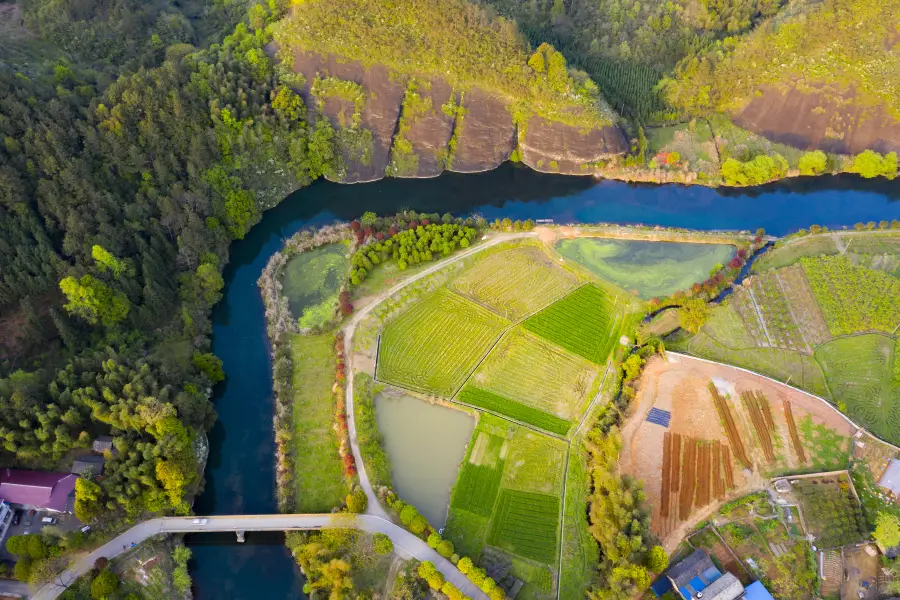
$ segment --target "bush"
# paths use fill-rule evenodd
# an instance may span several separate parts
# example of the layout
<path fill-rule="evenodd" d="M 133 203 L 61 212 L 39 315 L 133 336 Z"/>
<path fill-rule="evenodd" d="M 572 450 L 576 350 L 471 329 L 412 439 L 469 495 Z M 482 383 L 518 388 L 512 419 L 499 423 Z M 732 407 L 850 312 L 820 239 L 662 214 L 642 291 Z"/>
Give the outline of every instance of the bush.
<path fill-rule="evenodd" d="M 871 178 L 882 176 L 891 179 L 896 177 L 898 165 L 897 154 L 892 152 L 884 156 L 876 152 L 870 150 L 866 150 L 855 157 L 853 163 L 848 171 L 852 173 L 856 173 L 865 178 Z"/>
<path fill-rule="evenodd" d="M 445 558 L 450 558 L 454 553 L 454 547 L 452 542 L 448 540 L 444 540 L 439 543 L 436 549 L 439 554 Z"/>
<path fill-rule="evenodd" d="M 107 568 L 100 571 L 91 583 L 91 597 L 97 600 L 104 600 L 113 594 L 119 588 L 119 579 L 117 575 Z"/>
<path fill-rule="evenodd" d="M 373 536 L 373 546 L 376 553 L 385 555 L 393 552 L 393 543 L 390 537 L 382 533 L 375 533 Z"/>
<path fill-rule="evenodd" d="M 470 572 L 473 567 L 473 561 L 468 557 L 463 557 L 457 562 L 457 567 L 462 574 L 466 575 Z"/>
<path fill-rule="evenodd" d="M 788 164 L 785 158 L 775 153 L 775 156 L 759 155 L 747 162 L 742 162 L 732 158 L 727 159 L 722 165 L 722 175 L 726 183 L 730 185 L 757 185 L 786 176 L 788 169 Z"/>
<path fill-rule="evenodd" d="M 817 175 L 823 173 L 827 168 L 827 156 L 823 151 L 815 150 L 817 151 L 807 152 L 800 158 L 798 167 L 802 175 Z"/>
<path fill-rule="evenodd" d="M 347 511 L 354 514 L 361 514 L 365 512 L 368 506 L 368 499 L 365 493 L 362 489 L 358 488 L 346 496 L 345 502 L 347 507 Z"/>
<path fill-rule="evenodd" d="M 442 541 L 441 536 L 437 533 L 431 533 L 428 537 L 427 542 L 428 546 L 436 550 Z"/>
<path fill-rule="evenodd" d="M 662 546 L 657 545 L 652 547 L 648 553 L 647 562 L 647 566 L 649 570 L 655 573 L 660 573 L 666 569 L 669 563 L 669 558 Z"/>

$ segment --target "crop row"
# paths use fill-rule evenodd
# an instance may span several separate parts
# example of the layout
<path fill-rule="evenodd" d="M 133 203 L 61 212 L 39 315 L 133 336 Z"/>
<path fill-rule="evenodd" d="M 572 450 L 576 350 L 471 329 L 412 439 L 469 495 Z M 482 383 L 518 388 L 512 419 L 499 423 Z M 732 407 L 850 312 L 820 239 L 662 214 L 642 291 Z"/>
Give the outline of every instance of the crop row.
<path fill-rule="evenodd" d="M 787 399 L 782 399 L 785 417 L 788 427 L 791 442 L 798 460 L 802 463 L 806 463 L 806 454 L 800 439 L 793 414 L 791 403 Z"/>
<path fill-rule="evenodd" d="M 714 403 L 721 419 L 724 424 L 729 443 L 737 459 L 746 468 L 750 468 L 751 464 L 731 410 L 726 399 L 722 397 L 713 383 L 709 383 L 709 388 L 713 397 Z"/>
<path fill-rule="evenodd" d="M 503 475 L 503 463 L 493 467 L 474 465 L 466 461 L 461 471 L 452 500 L 452 507 L 465 510 L 490 518 Z"/>
<path fill-rule="evenodd" d="M 557 535 L 559 515 L 559 499 L 554 496 L 503 489 L 501 492 L 498 509 L 495 515 L 489 539 L 489 543 L 509 550 L 522 556 L 547 563 L 552 563 L 556 557 Z"/>
<path fill-rule="evenodd" d="M 749 414 L 760 445 L 767 461 L 771 464 L 776 461 L 773 438 L 776 434 L 770 405 L 766 396 L 759 392 L 743 392 L 741 396 L 742 401 Z"/>
<path fill-rule="evenodd" d="M 603 364 L 607 359 L 616 341 L 615 331 L 611 331 L 615 318 L 615 307 L 613 298 L 598 287 L 590 284 L 581 287 L 524 322 L 525 328 L 554 343 L 597 364 Z"/>
<path fill-rule="evenodd" d="M 489 391 L 468 385 L 457 396 L 458 400 L 470 405 L 501 414 L 544 430 L 560 435 L 565 435 L 571 426 L 571 422 L 514 401 Z"/>

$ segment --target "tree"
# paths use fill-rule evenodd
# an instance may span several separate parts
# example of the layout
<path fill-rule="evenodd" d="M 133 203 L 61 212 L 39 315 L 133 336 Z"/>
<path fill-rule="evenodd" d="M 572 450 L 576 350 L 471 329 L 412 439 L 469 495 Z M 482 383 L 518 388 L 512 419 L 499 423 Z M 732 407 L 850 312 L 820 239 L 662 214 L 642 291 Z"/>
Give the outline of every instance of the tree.
<path fill-rule="evenodd" d="M 823 173 L 827 168 L 827 154 L 817 149 L 816 151 L 808 152 L 801 156 L 798 167 L 801 175 L 817 175 Z"/>
<path fill-rule="evenodd" d="M 112 272 L 115 277 L 119 277 L 124 274 L 129 273 L 131 269 L 126 261 L 117 258 L 98 244 L 92 247 L 92 256 L 99 269 L 104 272 L 108 270 Z"/>
<path fill-rule="evenodd" d="M 368 506 L 368 499 L 365 493 L 361 488 L 358 488 L 346 496 L 345 501 L 348 513 L 360 514 L 364 513 Z"/>
<path fill-rule="evenodd" d="M 16 562 L 13 573 L 16 579 L 23 582 L 28 582 L 30 579 L 33 564 L 30 558 L 22 558 Z"/>
<path fill-rule="evenodd" d="M 661 573 L 666 569 L 669 563 L 669 558 L 663 547 L 655 544 L 649 551 L 647 557 L 647 568 L 654 573 Z"/>
<path fill-rule="evenodd" d="M 405 505 L 400 512 L 400 518 L 401 522 L 405 527 L 409 527 L 415 518 L 419 516 L 417 509 L 413 506 L 409 505 Z"/>
<path fill-rule="evenodd" d="M 866 150 L 855 157 L 851 166 L 849 172 L 856 173 L 865 178 L 871 178 L 882 176 L 891 179 L 896 178 L 898 164 L 896 153 L 892 152 L 884 156 L 876 152 L 870 150 Z"/>
<path fill-rule="evenodd" d="M 442 540 L 441 536 L 438 533 L 434 532 L 428 536 L 427 541 L 428 546 L 433 549 L 437 549 L 440 544 Z"/>
<path fill-rule="evenodd" d="M 411 522 L 409 526 L 409 530 L 414 534 L 418 535 L 424 532 L 427 526 L 427 520 L 421 515 L 417 515 Z"/>
<path fill-rule="evenodd" d="M 213 384 L 223 381 L 225 378 L 222 361 L 218 357 L 211 353 L 202 354 L 195 351 L 192 360 L 193 365 L 205 374 Z"/>
<path fill-rule="evenodd" d="M 100 571 L 91 583 L 91 596 L 96 600 L 105 600 L 114 594 L 120 584 L 118 576 L 107 568 Z"/>
<path fill-rule="evenodd" d="M 678 317 L 680 326 L 691 333 L 697 333 L 709 317 L 709 308 L 706 302 L 700 298 L 693 298 L 686 301 L 678 312 Z"/>
<path fill-rule="evenodd" d="M 454 547 L 453 543 L 449 540 L 442 540 L 438 545 L 436 549 L 440 555 L 444 557 L 449 559 L 454 553 Z"/>
<path fill-rule="evenodd" d="M 95 520 L 104 512 L 105 506 L 103 500 L 103 492 L 100 486 L 92 481 L 82 478 L 76 479 L 75 490 L 75 513 L 77 518 L 84 523 L 89 523 Z"/>
<path fill-rule="evenodd" d="M 375 533 L 373 536 L 373 546 L 376 553 L 381 554 L 389 554 L 393 552 L 393 543 L 390 537 L 382 533 Z"/>
<path fill-rule="evenodd" d="M 544 73 L 546 69 L 544 54 L 540 51 L 535 51 L 531 56 L 528 62 L 529 67 L 536 73 Z"/>
<path fill-rule="evenodd" d="M 880 512 L 876 517 L 876 525 L 873 537 L 878 545 L 884 550 L 897 546 L 900 542 L 900 518 L 892 514 Z"/>
<path fill-rule="evenodd" d="M 67 311 L 80 317 L 91 324 L 101 323 L 106 327 L 111 327 L 123 320 L 128 314 L 131 305 L 125 295 L 120 292 L 114 292 L 108 285 L 88 274 L 77 280 L 73 277 L 67 277 L 60 281 L 60 288 L 69 302 L 65 306 Z"/>

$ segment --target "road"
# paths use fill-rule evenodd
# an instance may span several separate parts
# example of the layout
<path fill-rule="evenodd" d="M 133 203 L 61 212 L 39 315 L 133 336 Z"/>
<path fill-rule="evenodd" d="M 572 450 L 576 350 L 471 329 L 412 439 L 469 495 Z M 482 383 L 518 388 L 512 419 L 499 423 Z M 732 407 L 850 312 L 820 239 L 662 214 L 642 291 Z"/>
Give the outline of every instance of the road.
<path fill-rule="evenodd" d="M 394 551 L 401 557 L 433 562 L 446 579 L 468 596 L 476 600 L 487 600 L 486 595 L 477 588 L 448 560 L 444 558 L 417 536 L 384 518 L 369 514 L 362 515 L 340 514 L 278 514 L 274 515 L 232 515 L 205 517 L 206 524 L 194 524 L 195 517 L 168 517 L 149 520 L 136 525 L 111 541 L 76 561 L 66 570 L 44 586 L 33 596 L 34 600 L 54 600 L 77 579 L 91 570 L 96 560 L 102 557 L 110 559 L 125 553 L 132 547 L 160 533 L 187 533 L 210 532 L 313 530 L 327 528 L 350 528 L 389 535 L 394 544 Z"/>
<path fill-rule="evenodd" d="M 415 275 L 404 280 L 387 290 L 376 295 L 373 301 L 358 311 L 343 328 L 345 339 L 345 346 L 348 350 L 346 358 L 347 365 L 346 400 L 346 409 L 351 450 L 356 464 L 361 487 L 367 495 L 368 503 L 367 514 L 388 518 L 371 485 L 359 449 L 356 430 L 354 406 L 354 377 L 352 343 L 357 326 L 381 303 L 407 286 L 444 268 L 453 263 L 498 244 L 518 238 L 537 237 L 532 231 L 514 234 L 497 234 L 492 238 L 469 249 L 441 261 Z"/>

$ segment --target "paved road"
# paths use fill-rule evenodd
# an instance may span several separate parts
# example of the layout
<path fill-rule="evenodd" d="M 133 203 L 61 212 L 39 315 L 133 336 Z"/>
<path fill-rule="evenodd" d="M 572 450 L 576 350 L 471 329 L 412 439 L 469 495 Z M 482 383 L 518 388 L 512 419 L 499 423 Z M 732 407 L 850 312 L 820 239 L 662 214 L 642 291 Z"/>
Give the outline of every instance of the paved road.
<path fill-rule="evenodd" d="M 348 350 L 347 355 L 346 409 L 348 420 L 348 429 L 352 453 L 356 463 L 361 487 L 367 495 L 368 501 L 367 514 L 388 518 L 371 485 L 359 449 L 355 423 L 354 402 L 354 377 L 352 343 L 356 328 L 370 313 L 378 305 L 407 286 L 442 269 L 448 265 L 503 242 L 519 238 L 537 237 L 532 231 L 514 234 L 496 234 L 492 238 L 465 251 L 443 260 L 377 295 L 374 301 L 357 311 L 344 328 L 345 346 Z"/>
<path fill-rule="evenodd" d="M 384 533 L 392 539 L 396 553 L 402 557 L 433 562 L 446 579 L 474 600 L 487 600 L 487 596 L 479 590 L 449 561 L 441 556 L 418 537 L 384 518 L 373 515 L 327 514 L 280 514 L 276 515 L 237 515 L 206 517 L 207 522 L 202 525 L 193 523 L 194 517 L 172 517 L 152 519 L 139 524 L 72 564 L 69 568 L 39 590 L 34 596 L 34 600 L 54 600 L 79 577 L 89 572 L 98 558 L 112 558 L 125 553 L 134 544 L 139 544 L 158 533 L 195 533 L 200 532 L 312 530 L 326 528 L 352 528 L 375 533 Z"/>

